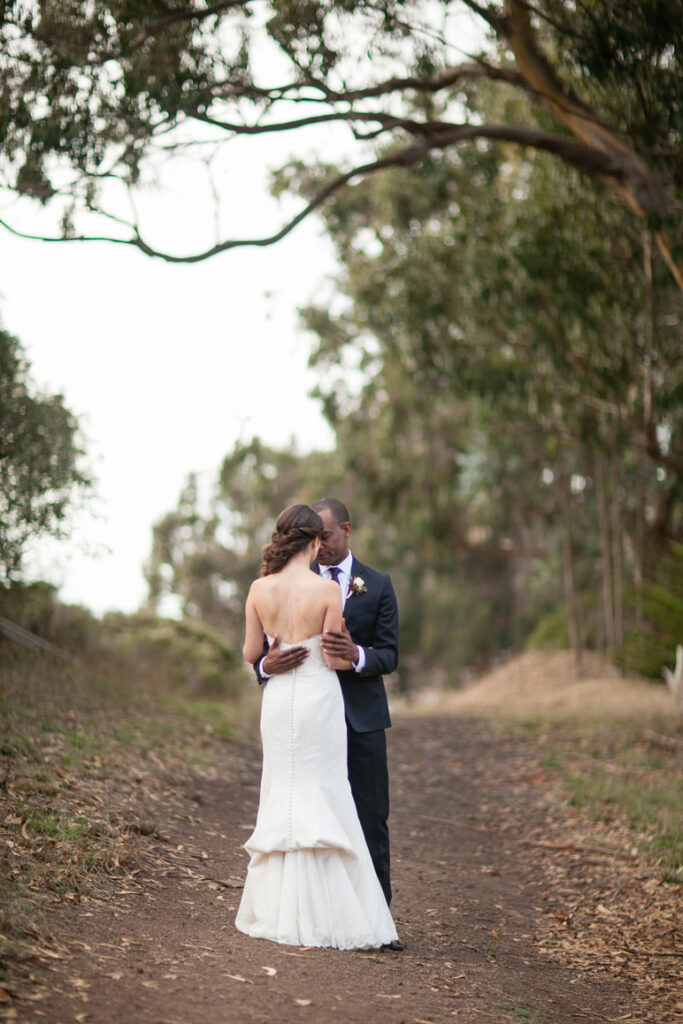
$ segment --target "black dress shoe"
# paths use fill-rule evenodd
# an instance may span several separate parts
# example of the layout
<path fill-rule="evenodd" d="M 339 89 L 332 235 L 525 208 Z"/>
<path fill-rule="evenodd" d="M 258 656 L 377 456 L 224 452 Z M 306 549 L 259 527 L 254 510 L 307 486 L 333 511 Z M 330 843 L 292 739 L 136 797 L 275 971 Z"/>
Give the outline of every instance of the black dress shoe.
<path fill-rule="evenodd" d="M 399 938 L 388 943 L 383 944 L 381 948 L 393 951 L 399 952 L 405 950 L 405 945 Z"/>

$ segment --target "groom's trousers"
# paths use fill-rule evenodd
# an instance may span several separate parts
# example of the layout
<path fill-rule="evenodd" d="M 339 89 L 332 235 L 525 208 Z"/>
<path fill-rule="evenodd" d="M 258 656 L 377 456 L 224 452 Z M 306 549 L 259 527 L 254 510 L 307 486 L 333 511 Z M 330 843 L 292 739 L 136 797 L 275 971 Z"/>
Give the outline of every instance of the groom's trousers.
<path fill-rule="evenodd" d="M 388 828 L 389 804 L 389 791 L 386 738 L 385 730 L 357 733 L 347 722 L 348 748 L 348 772 L 352 793 L 362 828 L 376 873 L 388 904 L 391 902 L 389 833 Z"/>

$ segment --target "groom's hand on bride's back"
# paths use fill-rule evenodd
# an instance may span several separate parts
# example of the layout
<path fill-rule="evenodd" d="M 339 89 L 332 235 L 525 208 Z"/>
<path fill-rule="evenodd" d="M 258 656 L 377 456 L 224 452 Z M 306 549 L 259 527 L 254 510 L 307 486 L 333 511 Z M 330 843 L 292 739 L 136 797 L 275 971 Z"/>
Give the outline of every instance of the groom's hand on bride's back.
<path fill-rule="evenodd" d="M 352 640 L 344 618 L 342 618 L 342 630 L 325 630 L 321 641 L 324 653 L 336 661 L 335 669 L 351 670 L 359 657 L 358 647 Z"/>
<path fill-rule="evenodd" d="M 280 650 L 280 636 L 275 636 L 266 656 L 262 663 L 263 672 L 270 676 L 284 673 L 300 666 L 308 656 L 310 652 L 306 646 L 296 646 Z"/>

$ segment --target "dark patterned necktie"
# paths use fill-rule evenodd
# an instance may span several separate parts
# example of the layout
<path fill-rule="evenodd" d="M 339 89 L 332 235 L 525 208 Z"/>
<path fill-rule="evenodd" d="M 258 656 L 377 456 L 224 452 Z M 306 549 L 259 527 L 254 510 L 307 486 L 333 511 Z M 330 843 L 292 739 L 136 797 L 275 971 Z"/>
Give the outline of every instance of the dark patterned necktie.
<path fill-rule="evenodd" d="M 337 566 L 329 566 L 328 571 L 332 580 L 333 580 L 341 586 L 340 582 L 339 577 L 341 573 L 341 569 Z"/>

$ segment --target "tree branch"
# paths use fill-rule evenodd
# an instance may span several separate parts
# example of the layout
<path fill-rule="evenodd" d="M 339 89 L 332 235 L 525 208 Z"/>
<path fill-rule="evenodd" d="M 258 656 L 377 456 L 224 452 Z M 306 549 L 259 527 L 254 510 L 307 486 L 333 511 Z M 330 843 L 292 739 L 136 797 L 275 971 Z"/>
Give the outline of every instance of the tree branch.
<path fill-rule="evenodd" d="M 658 179 L 628 141 L 611 128 L 573 94 L 561 80 L 539 46 L 531 21 L 529 4 L 521 0 L 505 0 L 505 20 L 501 30 L 510 44 L 520 73 L 546 107 L 552 112 L 587 146 L 609 158 L 618 171 L 607 176 L 628 206 L 642 219 L 648 221 L 654 218 L 660 221 L 672 214 L 672 203 Z M 666 230 L 659 230 L 656 235 L 658 246 L 679 288 L 683 291 L 683 268 L 676 262 Z"/>
<path fill-rule="evenodd" d="M 318 124 L 343 121 L 350 122 L 356 121 L 371 122 L 380 122 L 383 131 L 403 126 L 405 119 L 381 113 L 369 113 L 353 111 L 343 113 L 339 113 L 315 115 L 284 122 L 250 125 L 226 122 L 198 112 L 187 115 L 191 119 L 241 135 L 252 135 L 287 131 Z"/>
<path fill-rule="evenodd" d="M 226 102 L 238 99 L 258 99 L 270 102 L 271 107 L 280 102 L 295 103 L 350 103 L 411 90 L 425 94 L 433 94 L 451 87 L 462 81 L 481 79 L 504 81 L 516 87 L 533 93 L 532 89 L 520 74 L 513 69 L 496 66 L 481 58 L 477 57 L 465 63 L 448 67 L 428 78 L 410 76 L 402 78 L 394 77 L 362 89 L 335 90 L 316 80 L 308 78 L 278 86 L 258 86 L 252 83 L 242 83 L 222 82 L 214 90 L 214 100 Z M 317 92 L 318 96 L 301 94 L 306 90 Z M 196 113 L 186 108 L 187 116 L 194 117 Z M 215 121 L 220 127 L 221 121 Z"/>
<path fill-rule="evenodd" d="M 503 32 L 505 25 L 505 17 L 497 12 L 491 7 L 485 7 L 474 0 L 463 0 L 464 5 L 481 17 L 485 21 L 498 33 Z"/>
<path fill-rule="evenodd" d="M 622 172 L 618 178 L 622 195 L 634 211 L 644 218 L 653 213 L 665 217 L 670 211 L 670 201 L 654 175 L 629 143 L 597 117 L 593 111 L 573 95 L 560 79 L 538 45 L 531 22 L 528 6 L 520 0 L 505 0 L 506 18 L 505 34 L 515 55 L 517 65 L 522 76 L 543 102 L 572 132 L 588 146 L 607 155 L 622 165 Z"/>
<path fill-rule="evenodd" d="M 400 92 L 409 89 L 425 93 L 435 93 L 452 86 L 462 79 L 486 78 L 505 81 L 522 88 L 527 88 L 526 83 L 522 76 L 514 70 L 495 66 L 482 59 L 477 59 L 463 64 L 445 68 L 430 78 L 419 78 L 412 76 L 403 78 L 393 77 L 381 83 L 363 89 L 336 91 L 317 84 L 316 88 L 321 88 L 327 100 L 333 102 L 350 102 L 363 99 L 374 98 L 393 92 Z"/>
<path fill-rule="evenodd" d="M 187 256 L 178 256 L 157 250 L 144 241 L 135 228 L 131 226 L 135 234 L 130 238 L 77 235 L 66 237 L 59 237 L 29 234 L 14 228 L 1 218 L 0 225 L 17 237 L 47 242 L 99 242 L 103 241 L 130 246 L 138 249 L 146 255 L 156 257 L 170 263 L 196 263 L 228 250 L 241 247 L 267 247 L 281 240 L 331 195 L 354 178 L 368 175 L 392 167 L 413 165 L 422 161 L 427 150 L 426 144 L 416 143 L 384 158 L 355 168 L 338 176 L 320 190 L 308 204 L 276 233 L 262 239 L 240 239 L 226 240 L 200 253 Z"/>
<path fill-rule="evenodd" d="M 585 172 L 616 180 L 623 169 L 610 156 L 574 140 L 536 129 L 504 124 L 473 125 L 438 122 L 422 122 L 395 118 L 395 125 L 412 134 L 416 140 L 413 144 L 372 162 L 361 165 L 339 175 L 318 191 L 311 201 L 293 218 L 273 235 L 258 239 L 234 239 L 223 241 L 200 253 L 184 256 L 178 256 L 162 252 L 145 242 L 134 225 L 129 225 L 134 235 L 130 238 L 77 235 L 66 238 L 27 234 L 16 229 L 1 219 L 0 225 L 19 237 L 51 242 L 82 241 L 108 241 L 135 247 L 147 255 L 157 257 L 172 263 L 196 263 L 231 249 L 250 246 L 265 247 L 275 243 L 287 235 L 303 220 L 335 192 L 353 179 L 366 176 L 392 167 L 411 166 L 422 162 L 428 152 L 478 138 L 507 142 L 553 153 Z"/>

